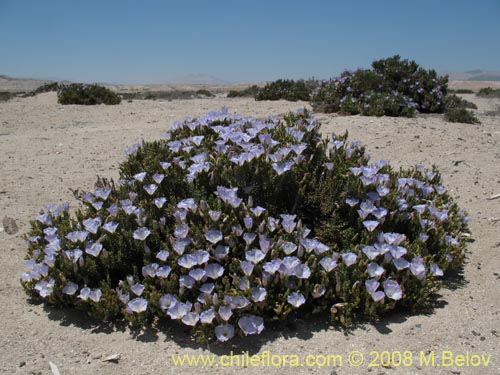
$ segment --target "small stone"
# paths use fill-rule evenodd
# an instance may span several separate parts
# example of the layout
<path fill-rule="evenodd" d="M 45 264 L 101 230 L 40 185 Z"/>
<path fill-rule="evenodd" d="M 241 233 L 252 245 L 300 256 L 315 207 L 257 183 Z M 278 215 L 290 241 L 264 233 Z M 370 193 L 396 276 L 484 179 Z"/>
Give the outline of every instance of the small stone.
<path fill-rule="evenodd" d="M 2 221 L 2 224 L 4 229 L 7 234 L 11 235 L 16 234 L 19 230 L 16 221 L 12 218 L 5 216 Z"/>
<path fill-rule="evenodd" d="M 19 367 L 23 367 L 27 364 L 26 363 L 25 361 L 21 361 L 19 364 Z"/>

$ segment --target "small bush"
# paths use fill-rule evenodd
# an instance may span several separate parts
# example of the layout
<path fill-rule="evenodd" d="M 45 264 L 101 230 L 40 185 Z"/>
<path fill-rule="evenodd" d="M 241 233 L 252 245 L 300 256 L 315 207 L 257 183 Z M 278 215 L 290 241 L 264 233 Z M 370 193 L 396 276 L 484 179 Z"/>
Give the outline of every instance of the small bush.
<path fill-rule="evenodd" d="M 304 101 L 308 101 L 312 90 L 308 86 L 304 80 L 300 80 L 296 81 L 292 80 L 283 80 L 282 79 L 268 83 L 262 88 L 260 88 L 255 96 L 255 100 L 278 100 L 282 99 L 290 101 L 296 101 L 300 100 Z"/>
<path fill-rule="evenodd" d="M 259 90 L 259 88 L 257 85 L 253 85 L 243 90 L 230 90 L 227 96 L 228 98 L 241 97 L 250 97 L 255 98 Z"/>
<path fill-rule="evenodd" d="M 15 97 L 16 95 L 16 93 L 10 92 L 0 92 L 0 102 L 3 101 L 7 101 Z"/>
<path fill-rule="evenodd" d="M 208 90 L 206 89 L 200 89 L 196 91 L 196 94 L 200 96 L 211 97 L 215 97 L 215 95 Z"/>
<path fill-rule="evenodd" d="M 449 93 L 462 94 L 473 94 L 474 92 L 473 90 L 469 89 L 449 89 L 448 91 Z"/>
<path fill-rule="evenodd" d="M 337 112 L 347 114 L 356 114 L 381 116 L 383 115 L 412 117 L 416 111 L 427 113 L 441 113 L 444 109 L 444 98 L 447 93 L 447 77 L 438 77 L 434 70 L 425 70 L 413 61 L 403 60 L 397 55 L 390 58 L 374 61 L 371 69 L 361 69 L 343 72 L 339 78 L 321 82 L 311 95 L 311 103 L 314 109 L 323 112 Z"/>
<path fill-rule="evenodd" d="M 459 97 L 459 96 L 453 94 L 451 95 L 447 95 L 444 101 L 445 105 L 445 112 L 449 111 L 456 108 L 460 108 L 477 109 L 477 105 L 476 104 Z"/>
<path fill-rule="evenodd" d="M 500 89 L 494 89 L 490 87 L 486 87 L 488 88 L 482 88 L 478 91 L 477 96 L 491 98 L 500 98 Z"/>
<path fill-rule="evenodd" d="M 100 104 L 115 105 L 121 102 L 120 96 L 105 87 L 94 84 L 90 85 L 79 83 L 74 83 L 67 85 L 60 85 L 58 89 L 58 102 L 64 105 L 68 104 L 87 105 L 95 105 Z"/>
<path fill-rule="evenodd" d="M 229 340 L 235 335 L 260 334 L 265 325 L 314 312 L 329 312 L 333 320 L 347 326 L 353 319 L 372 318 L 396 308 L 416 309 L 425 305 L 440 286 L 443 274 L 462 265 L 466 244 L 462 233 L 466 231 L 468 219 L 443 186 L 439 172 L 418 167 L 398 171 L 382 160 L 371 163 L 365 148 L 358 142 L 348 142 L 346 135 L 322 139 L 319 132 L 319 123 L 305 111 L 262 120 L 230 114 L 225 109 L 175 123 L 164 139 L 135 146 L 129 150 L 128 160 L 121 164 L 119 185 L 100 179 L 95 191 L 79 195 L 83 205 L 73 217 L 66 206 L 48 206 L 35 220 L 27 237 L 26 271 L 21 277 L 22 285 L 31 297 L 54 305 L 76 307 L 101 320 L 125 319 L 138 326 L 160 319 L 166 319 L 191 328 L 199 340 Z"/>
<path fill-rule="evenodd" d="M 451 122 L 467 123 L 472 124 L 479 124 L 480 122 L 479 120 L 472 111 L 470 111 L 465 108 L 461 107 L 456 107 L 458 108 L 453 108 L 447 111 L 445 114 L 446 119 Z"/>

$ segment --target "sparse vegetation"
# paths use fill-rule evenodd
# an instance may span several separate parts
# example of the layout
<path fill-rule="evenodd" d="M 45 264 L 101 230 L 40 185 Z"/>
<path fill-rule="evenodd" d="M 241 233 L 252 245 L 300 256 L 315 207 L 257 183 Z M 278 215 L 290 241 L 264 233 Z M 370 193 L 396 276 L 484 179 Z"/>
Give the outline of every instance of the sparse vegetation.
<path fill-rule="evenodd" d="M 474 124 L 478 124 L 480 123 L 479 119 L 475 116 L 473 112 L 466 109 L 467 108 L 460 107 L 456 107 L 446 111 L 445 116 L 448 121 L 452 122 L 456 122 Z"/>
<path fill-rule="evenodd" d="M 0 102 L 5 101 L 7 101 L 15 97 L 16 95 L 16 93 L 4 91 L 5 92 L 0 92 Z"/>
<path fill-rule="evenodd" d="M 485 88 L 482 88 L 478 91 L 477 96 L 489 98 L 500 98 L 500 89 L 496 89 L 489 87 Z"/>
<path fill-rule="evenodd" d="M 115 105 L 121 103 L 121 98 L 114 92 L 102 86 L 95 84 L 72 83 L 68 85 L 60 85 L 58 88 L 58 102 L 61 104 L 92 105 L 104 104 L 109 105 Z"/>
<path fill-rule="evenodd" d="M 227 96 L 228 98 L 243 97 L 250 97 L 255 98 L 259 90 L 259 88 L 257 85 L 253 85 L 243 90 L 230 90 Z"/>
<path fill-rule="evenodd" d="M 255 96 L 255 100 L 278 100 L 282 99 L 290 101 L 309 101 L 312 90 L 310 86 L 308 86 L 304 80 L 296 80 L 298 81 L 283 79 L 278 79 L 280 80 L 268 83 L 262 88 L 260 88 Z"/>

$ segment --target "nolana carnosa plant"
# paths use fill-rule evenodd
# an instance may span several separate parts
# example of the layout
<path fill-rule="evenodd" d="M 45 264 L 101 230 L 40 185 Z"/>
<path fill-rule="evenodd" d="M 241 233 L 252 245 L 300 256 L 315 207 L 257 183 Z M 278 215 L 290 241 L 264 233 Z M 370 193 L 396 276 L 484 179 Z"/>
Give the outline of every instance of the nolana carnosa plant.
<path fill-rule="evenodd" d="M 387 311 L 399 308 L 419 309 L 441 285 L 440 280 L 445 273 L 463 265 L 468 218 L 443 186 L 439 172 L 418 167 L 396 171 L 384 160 L 372 162 L 362 143 L 347 141 L 347 135 L 334 135 L 323 140 L 319 132 L 320 124 L 305 110 L 263 120 L 231 114 L 224 108 L 197 118 L 189 118 L 173 124 L 164 139 L 133 146 L 120 168 L 120 179 L 117 184 L 100 179 L 94 192 L 80 194 L 82 203 L 73 216 L 66 205 L 45 207 L 33 222 L 27 238 L 26 272 L 21 275 L 21 283 L 29 296 L 52 305 L 75 307 L 98 319 L 109 321 L 125 319 L 137 327 L 163 318 L 192 328 L 197 339 L 227 341 L 235 336 L 260 334 L 267 324 L 303 314 L 328 311 L 334 320 L 346 326 L 357 318 L 374 318 Z"/>

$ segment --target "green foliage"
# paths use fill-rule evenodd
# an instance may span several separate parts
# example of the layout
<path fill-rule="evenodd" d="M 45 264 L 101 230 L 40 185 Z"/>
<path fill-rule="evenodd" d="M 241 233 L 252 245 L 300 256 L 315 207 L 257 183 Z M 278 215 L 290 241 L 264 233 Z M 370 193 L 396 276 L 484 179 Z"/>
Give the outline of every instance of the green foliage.
<path fill-rule="evenodd" d="M 215 97 L 215 95 L 213 93 L 206 89 L 200 89 L 196 91 L 196 94 L 201 96 L 210 97 Z"/>
<path fill-rule="evenodd" d="M 120 93 L 119 95 L 125 100 L 165 100 L 169 101 L 176 100 L 185 100 L 197 98 L 207 97 L 211 97 L 216 96 L 209 91 L 201 89 L 196 91 L 190 90 L 176 90 L 154 91 L 146 91 L 134 92 Z"/>
<path fill-rule="evenodd" d="M 16 93 L 10 92 L 1 92 L 0 90 L 0 102 L 5 101 L 7 101 L 15 97 L 16 95 Z"/>
<path fill-rule="evenodd" d="M 105 87 L 94 84 L 89 85 L 80 83 L 73 83 L 68 85 L 60 85 L 58 89 L 58 102 L 61 104 L 93 105 L 102 104 L 111 105 L 115 105 L 121 102 L 120 96 Z"/>
<path fill-rule="evenodd" d="M 197 118 L 175 123 L 164 139 L 131 147 L 127 160 L 121 164 L 119 184 L 99 179 L 95 192 L 79 194 L 82 204 L 73 217 L 65 207 L 50 206 L 36 218 L 28 235 L 27 270 L 21 277 L 22 286 L 31 297 L 54 305 L 77 307 L 102 320 L 125 319 L 137 326 L 165 318 L 192 328 L 199 338 L 227 340 L 234 334 L 257 334 L 266 324 L 309 312 L 330 312 L 334 320 L 347 325 L 354 319 L 376 317 L 385 312 L 400 307 L 415 309 L 426 304 L 440 285 L 439 276 L 463 264 L 466 243 L 462 234 L 467 231 L 467 218 L 444 188 L 438 171 L 415 168 L 395 170 L 385 161 L 370 162 L 370 156 L 359 142 L 348 142 L 347 134 L 323 140 L 319 132 L 320 124 L 306 111 L 260 120 L 229 114 L 225 109 Z"/>
<path fill-rule="evenodd" d="M 230 90 L 227 96 L 228 98 L 241 97 L 251 97 L 255 98 L 259 90 L 259 88 L 257 85 L 253 85 L 243 90 Z"/>
<path fill-rule="evenodd" d="M 478 91 L 477 96 L 481 97 L 494 98 L 500 98 L 500 89 L 494 89 L 490 87 L 486 87 L 488 88 L 482 88 Z"/>
<path fill-rule="evenodd" d="M 451 122 L 456 122 L 474 124 L 479 124 L 480 122 L 479 120 L 472 111 L 466 110 L 468 109 L 461 107 L 457 107 L 459 108 L 453 108 L 447 111 L 445 114 L 446 119 Z"/>
<path fill-rule="evenodd" d="M 445 99 L 445 112 L 447 112 L 453 109 L 460 108 L 477 109 L 477 105 L 476 104 L 459 97 L 459 96 L 452 94 L 451 95 L 447 95 Z"/>
<path fill-rule="evenodd" d="M 290 101 L 296 101 L 300 100 L 305 101 L 309 101 L 310 95 L 312 90 L 306 83 L 304 80 L 288 80 L 279 79 L 279 80 L 268 83 L 262 88 L 261 87 L 255 96 L 255 100 L 278 100 L 282 99 Z"/>
<path fill-rule="evenodd" d="M 469 89 L 449 89 L 448 91 L 449 93 L 462 94 L 473 94 L 474 92 L 473 90 Z"/>
<path fill-rule="evenodd" d="M 417 110 L 424 113 L 441 113 L 444 109 L 443 99 L 447 93 L 447 77 L 439 77 L 435 71 L 423 69 L 416 62 L 402 59 L 398 55 L 388 58 L 374 61 L 371 69 L 361 69 L 343 72 L 339 78 L 321 82 L 311 95 L 311 103 L 314 109 L 323 112 L 337 112 L 345 114 L 359 114 L 371 116 L 380 116 L 384 115 L 412 117 Z"/>

